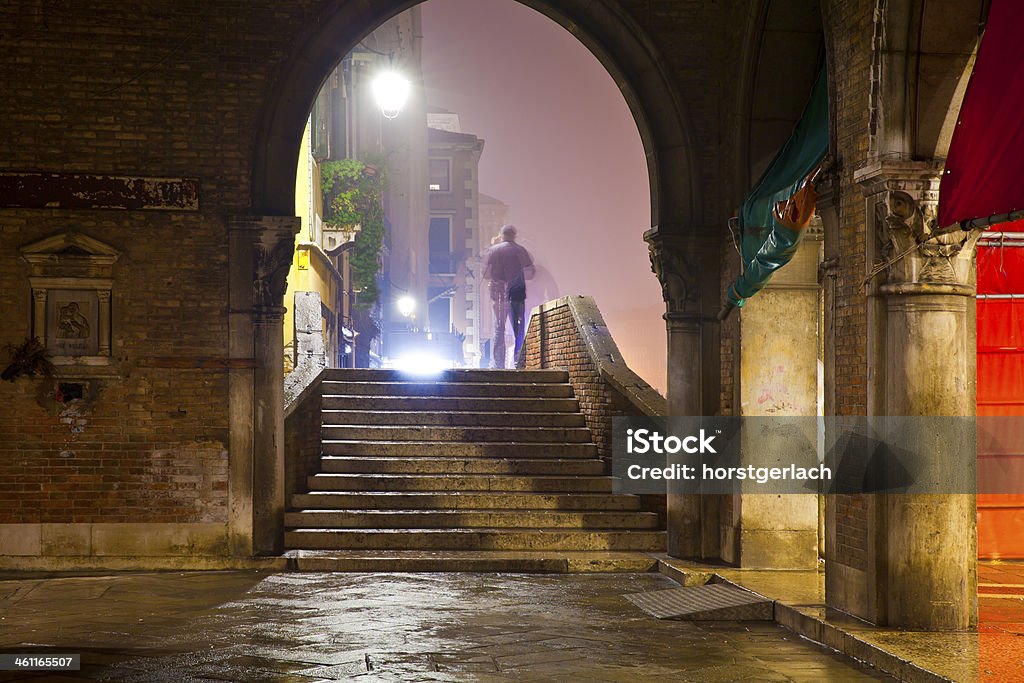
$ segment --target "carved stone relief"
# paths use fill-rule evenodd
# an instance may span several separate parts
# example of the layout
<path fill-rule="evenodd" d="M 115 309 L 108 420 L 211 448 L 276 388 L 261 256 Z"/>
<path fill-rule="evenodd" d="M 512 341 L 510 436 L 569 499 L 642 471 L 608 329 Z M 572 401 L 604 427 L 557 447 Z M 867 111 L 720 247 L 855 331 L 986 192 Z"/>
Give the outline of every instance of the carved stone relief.
<path fill-rule="evenodd" d="M 254 302 L 257 307 L 278 307 L 282 305 L 287 286 L 287 276 L 290 269 L 294 250 L 294 232 L 269 231 L 256 243 L 254 253 L 255 258 L 254 269 Z"/>
<path fill-rule="evenodd" d="M 698 299 L 698 286 L 695 269 L 682 254 L 664 245 L 649 244 L 649 255 L 652 271 L 661 283 L 663 298 L 670 314 L 691 312 L 696 306 Z"/>
<path fill-rule="evenodd" d="M 56 365 L 86 364 L 93 365 L 108 363 L 111 352 L 111 299 L 113 267 L 121 253 L 109 245 L 77 232 L 64 232 L 21 247 L 21 255 L 29 267 L 29 282 L 33 292 L 32 309 L 32 336 L 41 340 L 53 356 Z"/>
<path fill-rule="evenodd" d="M 884 202 L 877 205 L 880 215 L 877 221 L 878 237 L 885 247 L 883 252 L 888 272 L 887 281 L 891 283 L 910 283 L 960 285 L 972 285 L 974 247 L 981 231 L 955 231 L 936 235 L 936 221 L 937 201 L 915 199 L 909 192 L 896 189 L 887 191 Z"/>

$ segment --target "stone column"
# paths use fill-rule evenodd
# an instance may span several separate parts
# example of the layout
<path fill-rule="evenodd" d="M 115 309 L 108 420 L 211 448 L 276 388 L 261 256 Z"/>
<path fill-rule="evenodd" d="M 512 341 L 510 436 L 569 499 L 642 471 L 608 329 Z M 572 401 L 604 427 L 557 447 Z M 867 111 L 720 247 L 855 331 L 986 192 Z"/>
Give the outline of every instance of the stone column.
<path fill-rule="evenodd" d="M 980 233 L 958 231 L 943 235 L 934 235 L 940 163 L 878 163 L 857 174 L 875 210 L 874 220 L 880 253 L 872 273 L 872 293 L 884 300 L 881 340 L 874 345 L 885 357 L 874 365 L 884 374 L 878 387 L 881 414 L 896 416 L 974 416 L 976 351 L 974 340 L 975 244 Z M 924 630 L 963 630 L 977 627 L 976 566 L 976 510 L 974 493 L 888 494 L 880 497 L 883 526 L 875 540 L 881 566 L 880 622 L 900 628 Z M 940 471 L 954 463 L 928 462 L 925 468 Z"/>
<path fill-rule="evenodd" d="M 666 307 L 665 315 L 668 350 L 667 400 L 669 416 L 694 416 L 703 414 L 702 369 L 702 322 L 700 311 L 699 273 L 692 255 L 685 253 L 688 245 L 678 237 L 674 239 L 653 230 L 644 236 L 648 242 L 652 269 L 661 284 Z M 673 492 L 670 486 L 667 495 L 667 551 L 672 557 L 703 557 L 702 496 Z"/>
<path fill-rule="evenodd" d="M 46 323 L 47 313 L 46 309 L 47 303 L 47 289 L 32 289 L 34 306 L 33 311 L 33 327 L 32 332 L 34 337 L 36 337 L 45 345 L 47 337 Z"/>
<path fill-rule="evenodd" d="M 111 353 L 111 290 L 107 289 L 97 290 L 98 304 L 98 355 L 103 356 L 109 356 Z"/>
<path fill-rule="evenodd" d="M 279 554 L 283 548 L 283 518 L 285 505 L 283 387 L 283 300 L 294 249 L 294 239 L 299 229 L 299 217 L 240 216 L 231 218 L 229 227 L 230 299 L 229 352 L 232 358 L 251 360 L 251 370 L 234 365 L 229 376 L 230 415 L 229 516 L 230 540 L 233 554 Z"/>

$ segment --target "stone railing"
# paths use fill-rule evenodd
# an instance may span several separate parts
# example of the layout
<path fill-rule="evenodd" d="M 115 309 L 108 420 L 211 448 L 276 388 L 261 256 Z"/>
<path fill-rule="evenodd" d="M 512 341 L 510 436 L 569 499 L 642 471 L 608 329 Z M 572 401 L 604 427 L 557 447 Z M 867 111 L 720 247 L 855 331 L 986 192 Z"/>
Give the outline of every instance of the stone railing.
<path fill-rule="evenodd" d="M 569 378 L 602 459 L 610 463 L 612 444 L 612 418 L 619 416 L 667 416 L 667 402 L 658 392 L 629 368 L 621 355 L 593 298 L 577 294 L 547 302 L 534 309 L 516 367 L 523 369 L 563 369 L 569 371 Z"/>

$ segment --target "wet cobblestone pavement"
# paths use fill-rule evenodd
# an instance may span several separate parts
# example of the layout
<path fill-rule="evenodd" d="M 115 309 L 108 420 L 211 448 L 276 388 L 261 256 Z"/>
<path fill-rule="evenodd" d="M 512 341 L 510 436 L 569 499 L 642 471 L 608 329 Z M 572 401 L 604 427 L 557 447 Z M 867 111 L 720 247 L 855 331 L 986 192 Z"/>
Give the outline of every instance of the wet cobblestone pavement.
<path fill-rule="evenodd" d="M 140 682 L 227 681 L 301 683 L 330 680 L 385 681 L 579 681 L 806 682 L 892 680 L 801 639 L 770 622 L 662 622 L 646 615 L 622 597 L 626 593 L 669 588 L 677 585 L 657 574 L 539 575 L 448 574 L 276 574 L 245 572 L 207 572 L 0 580 L 0 652 L 82 653 L 83 667 L 79 674 L 0 673 L 0 680 L 95 680 Z"/>

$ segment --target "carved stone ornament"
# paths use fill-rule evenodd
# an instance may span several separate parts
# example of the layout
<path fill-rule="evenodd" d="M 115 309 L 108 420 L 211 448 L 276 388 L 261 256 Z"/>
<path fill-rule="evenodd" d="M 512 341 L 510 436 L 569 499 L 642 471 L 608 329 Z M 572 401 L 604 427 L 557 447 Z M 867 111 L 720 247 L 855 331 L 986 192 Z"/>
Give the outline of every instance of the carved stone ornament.
<path fill-rule="evenodd" d="M 77 231 L 67 231 L 53 235 L 20 247 L 21 257 L 29 267 L 29 281 L 32 291 L 32 336 L 39 339 L 53 356 L 55 365 L 81 365 L 98 366 L 110 364 L 112 332 L 111 323 L 111 293 L 113 286 L 113 266 L 120 256 L 120 251 L 108 244 Z"/>
<path fill-rule="evenodd" d="M 891 190 L 886 193 L 885 202 L 879 204 L 878 237 L 884 246 L 883 252 L 888 271 L 887 282 L 896 284 L 973 285 L 973 268 L 974 248 L 981 231 L 958 231 L 935 235 L 937 203 L 933 201 L 918 201 L 909 193 L 899 190 Z"/>
<path fill-rule="evenodd" d="M 670 314 L 677 313 L 691 312 L 696 306 L 698 298 L 698 290 L 695 269 L 688 264 L 682 255 L 664 246 L 659 248 L 653 244 L 649 244 L 649 254 L 652 271 L 657 277 L 662 287 L 663 298 Z"/>
<path fill-rule="evenodd" d="M 294 234 L 290 232 L 269 231 L 256 243 L 254 251 L 255 262 L 254 267 L 254 304 L 260 307 L 281 307 L 287 287 L 287 276 L 291 266 L 294 249 Z"/>

